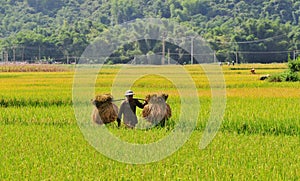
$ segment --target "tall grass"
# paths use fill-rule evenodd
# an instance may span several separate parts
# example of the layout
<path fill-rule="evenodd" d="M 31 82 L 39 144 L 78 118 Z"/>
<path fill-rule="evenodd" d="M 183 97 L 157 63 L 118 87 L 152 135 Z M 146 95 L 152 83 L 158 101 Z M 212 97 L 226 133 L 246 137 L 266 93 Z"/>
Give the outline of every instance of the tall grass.
<path fill-rule="evenodd" d="M 5 107 L 0 107 L 0 125 L 56 125 L 60 126 L 67 125 L 76 125 L 76 123 L 72 108 L 71 106 L 66 105 L 52 106 L 46 106 L 39 105 L 41 106 L 23 106 L 17 107 L 13 106 Z"/>
<path fill-rule="evenodd" d="M 220 130 L 240 133 L 300 135 L 300 131 L 298 114 L 299 106 L 300 92 L 298 91 L 300 87 L 299 83 L 272 83 L 259 80 L 257 75 L 251 75 L 247 70 L 249 65 L 239 65 L 235 66 L 242 73 L 236 74 L 232 73 L 231 67 L 223 66 L 223 68 L 226 84 L 227 106 L 223 124 Z M 40 116 L 45 118 L 45 111 L 56 112 L 57 118 L 53 115 L 51 119 L 47 118 L 49 122 L 58 120 L 61 113 L 59 109 L 66 110 L 70 112 L 72 104 L 72 84 L 73 72 L 46 73 L 16 73 L 1 73 L 0 76 L 0 107 L 10 110 L 7 114 L 2 113 L 1 119 L 11 123 L 9 116 L 16 114 L 19 120 L 30 120 L 30 116 L 25 114 L 21 114 L 21 109 L 27 110 L 44 109 Z M 179 92 L 173 82 L 162 76 L 150 74 L 146 75 L 138 79 L 133 83 L 132 87 L 139 98 L 144 98 L 147 94 L 155 92 L 164 92 L 169 94 L 168 102 L 173 110 L 173 115 L 168 125 L 170 130 L 174 126 L 179 118 L 179 114 L 181 109 Z M 207 78 L 201 67 L 202 66 L 185 66 L 185 68 L 190 74 L 196 85 L 198 91 L 201 108 L 197 126 L 197 130 L 203 130 L 205 126 L 209 116 L 211 108 L 211 92 Z M 96 93 L 107 93 L 111 91 L 112 83 L 120 67 L 108 66 L 101 69 L 95 85 Z M 273 71 L 268 65 L 259 65 L 262 72 L 269 71 Z M 180 81 L 180 76 L 173 72 L 174 76 L 178 77 L 175 81 Z M 281 70 L 284 66 L 280 64 L 276 70 Z M 88 97 L 87 100 L 93 99 Z M 275 66 L 271 64 L 271 68 Z M 135 68 L 140 70 L 140 67 Z M 168 67 L 163 68 L 168 70 Z"/>
<path fill-rule="evenodd" d="M 169 180 L 177 179 L 186 180 L 271 180 L 296 180 L 300 179 L 299 168 L 300 159 L 299 154 L 300 149 L 298 137 L 285 136 L 275 136 L 243 135 L 223 133 L 219 132 L 211 144 L 204 150 L 198 150 L 198 143 L 202 136 L 200 132 L 195 132 L 186 144 L 171 156 L 161 161 L 144 165 L 132 165 L 117 162 L 106 157 L 99 153 L 90 146 L 82 136 L 79 129 L 75 126 L 64 126 L 64 127 L 36 125 L 27 126 L 11 125 L 1 126 L 1 144 L 5 149 L 1 149 L 1 157 L 0 178 L 6 180 L 82 180 Z M 114 133 L 118 131 L 129 139 L 134 139 L 139 136 L 130 136 L 137 133 L 133 130 L 121 130 L 114 129 Z M 142 132 L 140 136 L 146 139 L 153 139 Z M 157 130 L 152 130 L 154 136 L 161 133 Z"/>
<path fill-rule="evenodd" d="M 300 97 L 300 83 L 273 83 L 258 80 L 260 74 L 272 74 L 286 69 L 286 64 L 260 65 L 256 64 L 257 74 L 253 75 L 249 72 L 252 65 L 222 66 L 225 78 L 227 101 L 224 119 L 220 129 L 213 141 L 203 150 L 198 149 L 202 134 L 211 112 L 211 92 L 208 80 L 201 67 L 196 65 L 184 67 L 190 74 L 197 88 L 200 104 L 200 112 L 197 122 L 197 126 L 187 143 L 172 155 L 158 162 L 142 165 L 132 165 L 117 162 L 106 157 L 98 152 L 86 141 L 77 125 L 72 106 L 72 85 L 74 72 L 0 72 L 0 144 L 2 148 L 0 152 L 0 180 L 7 180 L 150 180 L 284 180 L 299 180 L 300 152 L 299 140 L 300 132 L 299 105 Z M 169 95 L 168 101 L 174 114 L 165 128 L 156 127 L 148 130 L 134 130 L 123 127 L 119 128 L 114 124 L 106 125 L 110 132 L 125 141 L 139 144 L 155 142 L 171 132 L 179 118 L 181 106 L 179 92 L 172 82 L 160 76 L 150 75 L 139 78 L 132 86 L 137 96 L 142 98 L 150 92 L 166 91 Z M 95 91 L 100 94 L 110 92 L 113 81 L 121 66 L 104 66 L 98 76 Z M 87 101 L 93 97 L 86 97 Z M 168 65 L 163 68 L 168 69 Z"/>

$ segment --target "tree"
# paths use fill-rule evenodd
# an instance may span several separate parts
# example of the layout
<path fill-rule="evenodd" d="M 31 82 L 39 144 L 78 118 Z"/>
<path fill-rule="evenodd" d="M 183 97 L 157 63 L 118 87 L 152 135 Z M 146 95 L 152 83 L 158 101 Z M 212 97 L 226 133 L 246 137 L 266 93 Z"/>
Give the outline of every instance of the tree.
<path fill-rule="evenodd" d="M 30 53 L 28 48 L 10 48 L 17 46 L 39 47 L 39 52 L 44 55 L 66 60 L 70 56 L 78 57 L 88 43 L 92 42 L 100 33 L 106 30 L 108 26 L 115 25 L 140 18 L 151 17 L 164 18 L 170 20 L 175 20 L 185 26 L 197 32 L 206 39 L 210 41 L 211 46 L 216 52 L 219 59 L 223 61 L 235 58 L 234 52 L 240 52 L 238 59 L 247 62 L 258 62 L 281 61 L 287 58 L 287 53 L 282 54 L 277 52 L 299 50 L 299 28 L 300 2 L 292 0 L 273 0 L 269 1 L 259 0 L 182 0 L 153 0 L 147 1 L 139 0 L 41 0 L 6 0 L 0 2 L 0 46 L 8 48 L 13 52 L 24 50 L 26 56 L 31 55 L 30 59 L 35 59 L 36 53 Z M 162 47 L 159 41 L 154 42 L 146 40 L 123 47 L 119 53 L 124 61 L 130 59 L 134 52 L 156 52 L 161 51 Z M 30 34 L 28 39 L 41 35 L 43 40 L 38 43 L 31 44 L 20 39 L 20 43 L 15 37 L 19 32 Z M 115 37 L 119 38 L 134 36 L 119 32 Z M 178 49 L 176 53 L 182 62 L 183 53 Z M 167 44 L 165 48 L 173 52 L 173 45 Z M 54 55 L 48 55 L 47 48 L 55 51 Z M 17 52 L 16 56 L 23 54 Z M 262 52 L 273 52 L 266 54 Z M 15 54 L 10 51 L 10 55 Z"/>

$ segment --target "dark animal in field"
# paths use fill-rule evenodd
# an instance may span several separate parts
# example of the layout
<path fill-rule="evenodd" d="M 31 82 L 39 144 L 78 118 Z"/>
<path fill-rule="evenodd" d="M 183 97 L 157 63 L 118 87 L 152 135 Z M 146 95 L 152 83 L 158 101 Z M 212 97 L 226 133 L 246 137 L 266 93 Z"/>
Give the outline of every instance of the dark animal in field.
<path fill-rule="evenodd" d="M 270 75 L 268 74 L 266 75 L 262 75 L 260 78 L 260 80 L 264 80 L 270 77 Z"/>

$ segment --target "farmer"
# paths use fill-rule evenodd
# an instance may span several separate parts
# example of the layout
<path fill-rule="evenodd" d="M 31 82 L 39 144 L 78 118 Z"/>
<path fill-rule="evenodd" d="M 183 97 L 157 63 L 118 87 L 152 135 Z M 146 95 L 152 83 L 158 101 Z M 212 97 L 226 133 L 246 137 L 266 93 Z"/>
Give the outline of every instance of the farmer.
<path fill-rule="evenodd" d="M 147 102 L 143 103 L 139 102 L 139 100 L 134 98 L 133 97 L 134 94 L 132 90 L 127 90 L 125 93 L 125 100 L 121 103 L 119 111 L 117 120 L 118 124 L 118 128 L 121 124 L 122 114 L 123 116 L 123 121 L 126 126 L 130 128 L 134 128 L 138 121 L 137 119 L 136 112 L 136 107 L 143 109 Z"/>

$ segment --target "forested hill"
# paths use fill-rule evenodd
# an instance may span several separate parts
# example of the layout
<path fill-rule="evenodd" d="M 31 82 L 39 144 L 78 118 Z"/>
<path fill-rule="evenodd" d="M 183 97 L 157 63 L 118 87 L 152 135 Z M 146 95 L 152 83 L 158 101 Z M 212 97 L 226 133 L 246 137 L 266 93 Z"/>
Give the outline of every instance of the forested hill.
<path fill-rule="evenodd" d="M 238 58 L 239 62 L 281 62 L 299 55 L 300 43 L 300 0 L 225 0 L 151 0 L 147 1 L 137 0 L 0 0 L 0 61 L 53 61 L 51 60 L 62 61 L 76 60 L 90 42 L 108 27 L 139 18 L 147 18 L 151 17 L 171 19 L 190 27 L 209 42 L 219 61 L 232 61 Z M 112 59 L 112 63 L 126 63 L 133 56 L 125 50 L 116 54 L 124 58 Z M 177 61 L 189 63 L 187 58 L 182 57 Z"/>

